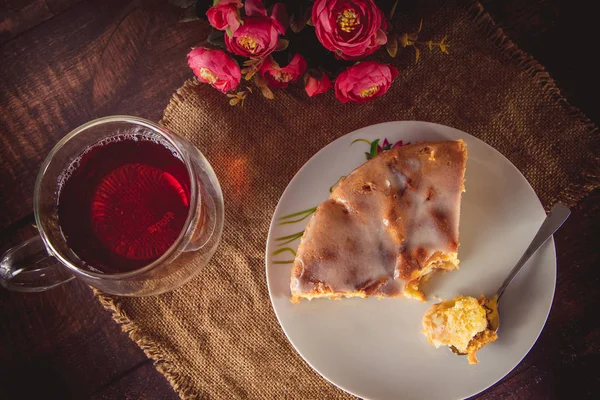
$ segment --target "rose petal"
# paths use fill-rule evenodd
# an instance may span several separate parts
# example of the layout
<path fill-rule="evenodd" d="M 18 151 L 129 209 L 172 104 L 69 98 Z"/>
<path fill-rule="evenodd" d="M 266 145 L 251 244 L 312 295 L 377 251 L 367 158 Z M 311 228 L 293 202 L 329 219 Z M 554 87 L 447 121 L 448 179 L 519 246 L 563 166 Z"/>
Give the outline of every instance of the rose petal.
<path fill-rule="evenodd" d="M 329 90 L 332 86 L 331 82 L 328 76 L 324 72 L 320 79 L 310 76 L 309 75 L 305 86 L 305 90 L 308 96 L 312 97 L 319 94 L 323 93 Z"/>
<path fill-rule="evenodd" d="M 378 46 L 384 45 L 387 41 L 387 37 L 384 31 L 380 29 L 376 32 L 375 44 L 380 45 Z"/>
<path fill-rule="evenodd" d="M 386 43 L 387 38 L 382 29 L 386 26 L 385 18 L 382 12 L 372 0 L 315 0 L 312 11 L 312 20 L 317 38 L 325 48 L 335 52 L 337 58 L 346 59 L 357 59 L 373 53 L 382 45 Z M 360 23 L 350 32 L 341 31 L 337 23 L 337 18 L 340 11 L 350 7 L 357 13 Z"/>
<path fill-rule="evenodd" d="M 237 63 L 224 52 L 220 50 L 213 50 L 200 47 L 192 50 L 188 55 L 188 64 L 197 76 L 200 81 L 208 83 L 215 88 L 225 93 L 236 89 L 241 79 L 241 71 Z M 210 79 L 205 78 L 206 71 L 202 70 L 207 70 L 212 75 Z"/>
<path fill-rule="evenodd" d="M 338 76 L 335 83 L 335 88 L 336 96 L 340 101 L 345 102 L 365 103 L 385 94 L 391 85 L 393 79 L 397 74 L 397 70 L 391 66 L 372 61 L 368 61 L 349 67 Z M 365 90 L 371 90 L 373 87 L 378 89 L 370 96 L 361 97 Z"/>
<path fill-rule="evenodd" d="M 282 3 L 276 3 L 273 7 L 271 14 L 271 18 L 272 18 L 277 28 L 279 33 L 283 35 L 285 32 L 289 24 L 289 18 L 286 9 L 285 5 Z"/>
<path fill-rule="evenodd" d="M 261 0 L 246 0 L 245 3 L 245 11 L 246 15 L 250 17 L 261 16 L 267 16 L 266 8 Z"/>
<path fill-rule="evenodd" d="M 271 56 L 262 65 L 260 71 L 261 75 L 269 82 L 269 86 L 276 88 L 282 88 L 286 87 L 291 83 L 293 83 L 299 80 L 306 70 L 307 64 L 305 58 L 298 54 L 297 53 L 292 59 L 288 65 L 282 68 L 275 62 Z M 281 75 L 284 75 L 289 79 L 281 80 Z"/>
<path fill-rule="evenodd" d="M 233 53 L 241 56 L 253 58 L 258 58 L 266 56 L 274 51 L 278 43 L 278 32 L 272 19 L 267 17 L 251 18 L 245 17 L 243 23 L 234 33 L 231 39 L 227 34 L 225 37 L 225 42 L 228 50 Z M 256 49 L 252 52 L 245 48 L 239 45 L 238 40 L 246 36 L 250 38 L 256 43 Z"/>

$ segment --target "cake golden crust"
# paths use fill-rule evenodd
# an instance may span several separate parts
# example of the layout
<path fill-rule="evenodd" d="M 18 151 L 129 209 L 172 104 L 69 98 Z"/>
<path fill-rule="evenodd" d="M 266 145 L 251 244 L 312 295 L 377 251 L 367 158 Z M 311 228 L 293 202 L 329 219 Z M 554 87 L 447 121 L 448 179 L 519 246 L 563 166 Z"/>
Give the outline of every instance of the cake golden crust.
<path fill-rule="evenodd" d="M 497 333 L 491 330 L 487 329 L 478 333 L 471 341 L 467 349 L 467 357 L 469 364 L 478 364 L 479 361 L 476 357 L 476 353 L 482 348 L 488 344 L 495 341 L 498 337 Z"/>
<path fill-rule="evenodd" d="M 418 284 L 434 269 L 457 269 L 458 229 L 461 196 L 467 154 L 465 142 L 460 141 L 426 142 L 409 145 L 386 151 L 363 164 L 339 182 L 327 200 L 319 205 L 305 231 L 295 259 L 291 280 L 292 301 L 297 302 L 300 298 L 391 297 L 409 296 L 424 300 Z"/>

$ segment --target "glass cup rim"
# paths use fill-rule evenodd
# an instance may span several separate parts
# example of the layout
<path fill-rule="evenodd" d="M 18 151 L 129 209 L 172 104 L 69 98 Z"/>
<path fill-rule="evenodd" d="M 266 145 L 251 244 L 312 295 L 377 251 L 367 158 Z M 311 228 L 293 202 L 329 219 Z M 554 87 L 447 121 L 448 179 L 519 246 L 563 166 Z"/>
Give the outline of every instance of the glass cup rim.
<path fill-rule="evenodd" d="M 76 274 L 95 279 L 121 280 L 145 273 L 161 265 L 181 248 L 186 246 L 191 237 L 190 230 L 192 226 L 191 222 L 196 216 L 199 193 L 192 162 L 186 150 L 168 136 L 173 133 L 151 121 L 138 117 L 126 115 L 114 115 L 99 118 L 89 121 L 72 130 L 59 141 L 51 150 L 46 157 L 38 173 L 35 183 L 33 201 L 34 214 L 37 228 L 44 244 L 51 255 Z M 149 264 L 132 271 L 108 274 L 98 273 L 80 268 L 62 255 L 56 250 L 43 228 L 41 221 L 39 206 L 39 201 L 41 186 L 47 169 L 55 156 L 69 140 L 91 128 L 99 125 L 115 122 L 126 123 L 143 126 L 158 134 L 177 150 L 183 159 L 190 179 L 190 206 L 185 223 L 174 243 L 160 257 Z"/>

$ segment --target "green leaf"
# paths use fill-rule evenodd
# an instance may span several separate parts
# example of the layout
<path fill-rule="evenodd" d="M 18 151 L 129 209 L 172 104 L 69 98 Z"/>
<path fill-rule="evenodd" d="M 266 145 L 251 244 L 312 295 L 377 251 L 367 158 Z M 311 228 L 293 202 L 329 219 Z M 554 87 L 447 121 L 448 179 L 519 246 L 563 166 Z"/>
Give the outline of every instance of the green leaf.
<path fill-rule="evenodd" d="M 390 11 L 388 19 L 389 18 L 390 20 L 394 16 L 399 0 L 396 0 L 392 7 Z"/>
<path fill-rule="evenodd" d="M 281 248 L 277 250 L 272 253 L 273 256 L 280 254 L 284 252 L 291 252 L 295 257 L 296 255 L 296 251 L 289 247 L 285 247 L 287 248 Z"/>
<path fill-rule="evenodd" d="M 274 99 L 274 96 L 272 91 L 266 86 L 260 88 L 261 90 L 262 95 L 266 98 L 271 100 Z"/>
<path fill-rule="evenodd" d="M 447 36 L 445 36 L 439 44 L 440 51 L 441 51 L 442 53 L 449 54 L 447 48 L 447 44 L 445 42 L 447 38 Z"/>
<path fill-rule="evenodd" d="M 380 140 L 381 139 L 375 139 L 371 144 L 370 153 L 372 158 L 378 155 L 378 149 L 377 147 Z"/>
<path fill-rule="evenodd" d="M 207 41 L 211 44 L 217 47 L 223 48 L 227 48 L 226 47 L 224 39 L 224 32 L 213 29 L 207 38 Z"/>
<path fill-rule="evenodd" d="M 288 48 L 289 42 L 289 40 L 281 38 L 280 38 L 276 47 L 274 51 L 282 51 Z"/>
<path fill-rule="evenodd" d="M 365 139 L 359 138 L 360 139 L 356 139 L 351 142 L 351 145 L 358 142 L 363 142 L 369 145 L 370 147 L 371 143 L 370 141 L 369 143 L 369 141 Z"/>
<path fill-rule="evenodd" d="M 281 217 L 280 220 L 290 219 L 291 218 L 306 214 L 310 215 L 311 214 L 315 212 L 317 207 L 313 207 L 313 208 L 308 209 L 298 212 Z"/>
<path fill-rule="evenodd" d="M 311 213 L 309 214 L 307 214 L 300 218 L 296 220 L 292 220 L 281 222 L 278 224 L 281 225 L 292 224 L 300 222 L 304 220 L 313 214 Z"/>
<path fill-rule="evenodd" d="M 254 83 L 255 83 L 257 87 L 262 88 L 267 87 L 267 83 L 266 79 L 259 74 L 256 74 L 254 77 Z"/>
<path fill-rule="evenodd" d="M 301 232 L 283 237 L 278 238 L 274 239 L 279 242 L 283 241 L 282 243 L 278 243 L 278 247 L 292 242 L 300 238 L 301 238 L 305 231 L 301 231 Z"/>
<path fill-rule="evenodd" d="M 329 190 L 330 194 L 333 190 L 339 183 L 342 179 L 346 177 L 347 176 L 341 176 L 330 188 Z"/>
<path fill-rule="evenodd" d="M 245 80 L 249 81 L 257 74 L 258 70 L 257 68 L 252 68 L 247 72 L 245 76 Z"/>
<path fill-rule="evenodd" d="M 369 152 L 365 152 L 366 159 L 369 160 L 372 158 L 371 154 Z"/>
<path fill-rule="evenodd" d="M 195 5 L 190 7 L 186 8 L 183 12 L 179 20 L 180 23 L 184 23 L 194 21 L 200 20 L 200 18 L 197 14 Z"/>
<path fill-rule="evenodd" d="M 398 38 L 399 43 L 402 47 L 406 47 L 408 44 L 408 34 L 406 33 L 402 33 Z"/>
<path fill-rule="evenodd" d="M 233 37 L 233 33 L 230 28 L 227 28 L 226 31 L 225 31 L 229 38 L 232 38 Z"/>
<path fill-rule="evenodd" d="M 386 44 L 386 49 L 389 55 L 393 58 L 395 58 L 397 54 L 398 48 L 398 42 L 396 38 L 394 37 L 390 37 Z"/>
<path fill-rule="evenodd" d="M 279 241 L 291 239 L 295 239 L 300 237 L 303 235 L 304 231 L 302 231 L 290 235 L 274 239 L 277 241 Z"/>
<path fill-rule="evenodd" d="M 296 15 L 292 15 L 290 19 L 290 27 L 293 32 L 296 33 L 300 32 L 306 25 L 306 21 L 305 19 L 296 17 Z"/>

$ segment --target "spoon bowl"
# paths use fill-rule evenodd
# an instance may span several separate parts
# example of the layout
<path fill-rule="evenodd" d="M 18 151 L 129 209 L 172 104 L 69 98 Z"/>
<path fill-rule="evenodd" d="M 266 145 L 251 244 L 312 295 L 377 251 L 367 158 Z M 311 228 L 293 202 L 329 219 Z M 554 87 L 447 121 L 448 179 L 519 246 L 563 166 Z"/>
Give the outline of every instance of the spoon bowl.
<path fill-rule="evenodd" d="M 490 298 L 485 300 L 483 306 L 486 310 L 486 317 L 488 321 L 488 329 L 494 332 L 498 331 L 500 324 L 499 306 L 501 297 L 506 289 L 514 279 L 519 272 L 531 257 L 562 225 L 567 219 L 571 213 L 569 208 L 560 203 L 556 203 L 552 208 L 540 227 L 532 241 L 522 256 L 502 284 L 495 295 Z M 457 355 L 467 355 L 458 350 L 455 346 L 449 346 L 450 350 Z"/>

